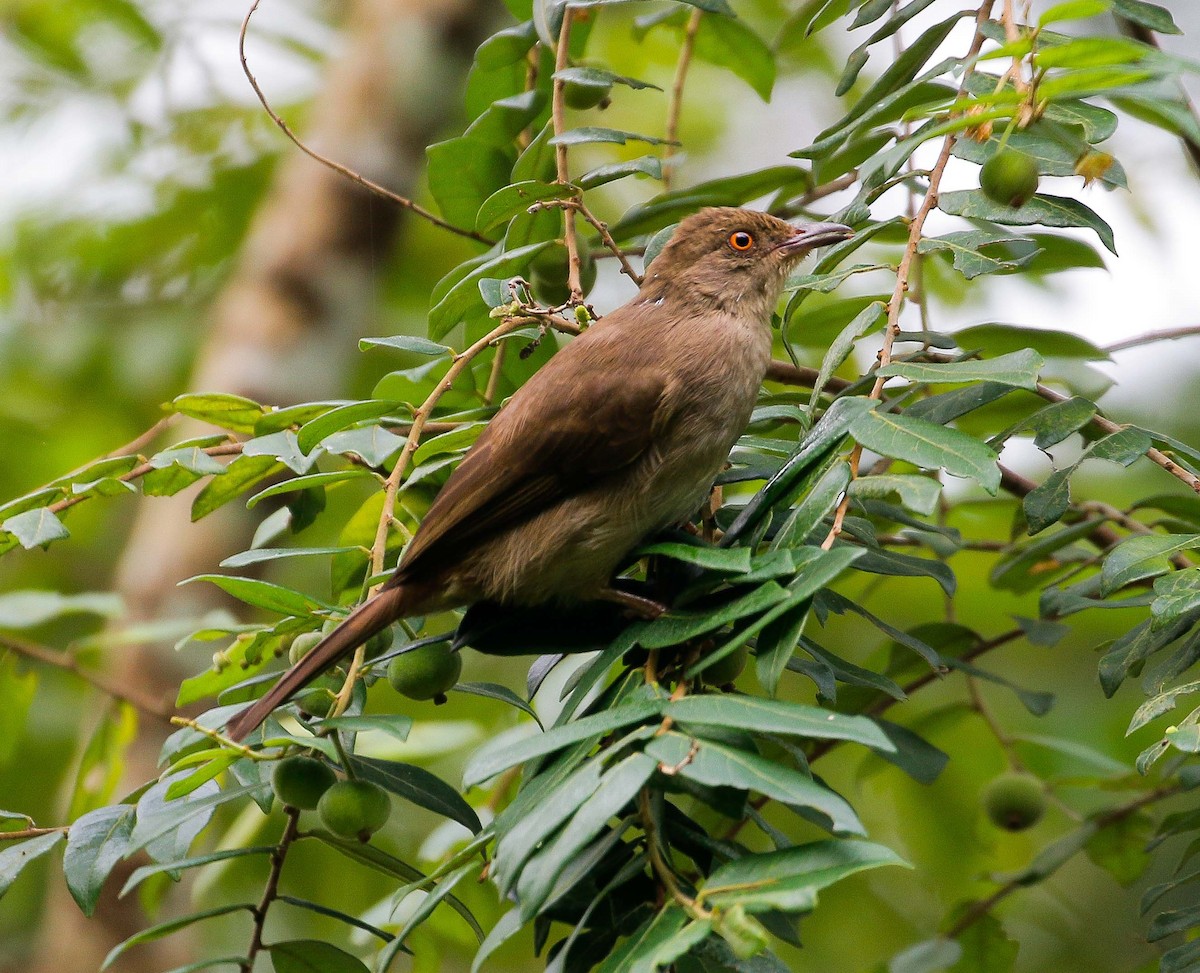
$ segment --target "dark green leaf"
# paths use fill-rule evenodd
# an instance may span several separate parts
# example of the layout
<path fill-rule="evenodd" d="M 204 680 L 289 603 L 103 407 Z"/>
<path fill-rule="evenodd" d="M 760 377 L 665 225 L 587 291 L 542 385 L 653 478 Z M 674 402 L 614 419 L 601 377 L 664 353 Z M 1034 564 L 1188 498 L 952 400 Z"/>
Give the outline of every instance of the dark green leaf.
<path fill-rule="evenodd" d="M 776 71 L 774 51 L 742 20 L 726 17 L 706 17 L 701 19 L 694 41 L 695 56 L 726 69 L 750 85 L 763 101 L 769 101 L 775 81 Z"/>
<path fill-rule="evenodd" d="M 1113 0 L 1113 10 L 1117 15 L 1156 32 L 1166 34 L 1178 34 L 1183 33 L 1174 22 L 1171 13 L 1163 7 L 1143 0 Z"/>
<path fill-rule="evenodd" d="M 1033 241 L 1026 237 L 1018 237 L 998 231 L 978 230 L 949 232 L 938 237 L 923 238 L 918 245 L 918 252 L 924 254 L 943 252 L 949 253 L 952 259 L 953 267 L 970 280 L 982 275 L 995 273 L 1018 268 L 1034 256 Z M 1021 244 L 1032 247 L 1025 258 L 1014 258 L 1011 246 Z M 984 254 L 985 248 L 996 252 Z"/>
<path fill-rule="evenodd" d="M 483 829 L 476 813 L 456 791 L 435 775 L 415 765 L 368 757 L 351 757 L 350 761 L 356 777 L 371 781 L 415 804 L 459 823 L 475 834 Z"/>
<path fill-rule="evenodd" d="M 1166 576 L 1158 578 L 1154 583 L 1155 598 L 1151 606 L 1155 625 L 1165 624 L 1200 606 L 1200 569 L 1192 568 L 1185 570 L 1177 570 Z"/>
<path fill-rule="evenodd" d="M 989 381 L 1032 390 L 1036 388 L 1038 375 L 1044 364 L 1042 357 L 1030 348 L 989 359 L 935 363 L 913 362 L 894 362 L 878 370 L 877 375 L 884 377 L 898 376 L 917 382 L 938 383 L 962 383 L 982 381 Z"/>
<path fill-rule="evenodd" d="M 452 692 L 461 692 L 473 695 L 500 700 L 530 715 L 542 727 L 541 721 L 537 714 L 527 702 L 507 687 L 498 684 L 486 682 L 459 682 L 452 688 Z"/>
<path fill-rule="evenodd" d="M 583 190 L 590 190 L 630 175 L 646 175 L 656 179 L 662 179 L 662 162 L 657 156 L 643 156 L 633 160 L 604 165 L 591 170 L 576 180 L 576 184 Z"/>
<path fill-rule="evenodd" d="M 1007 354 L 1031 347 L 1045 358 L 1055 357 L 1076 358 L 1087 360 L 1110 360 L 1106 351 L 1083 337 L 1069 332 L 996 323 L 969 326 L 954 333 L 955 340 L 962 349 L 982 348 L 993 354 Z"/>
<path fill-rule="evenodd" d="M 426 150 L 428 161 L 427 171 L 430 189 L 444 217 L 453 224 L 470 227 L 474 225 L 476 213 L 485 200 L 507 184 L 513 161 L 512 155 L 498 147 L 493 141 L 478 136 L 465 135 L 431 145 Z"/>
<path fill-rule="evenodd" d="M 520 213 L 527 211 L 534 203 L 545 200 L 561 200 L 576 196 L 580 190 L 572 184 L 550 183 L 528 180 L 503 187 L 487 198 L 478 209 L 475 220 L 475 228 L 482 232 L 488 232 Z"/>
<path fill-rule="evenodd" d="M 191 520 L 196 521 L 211 513 L 267 477 L 281 470 L 283 465 L 271 456 L 256 456 L 244 455 L 236 458 L 226 467 L 223 475 L 215 477 L 207 483 L 194 500 L 191 509 Z"/>
<path fill-rule="evenodd" d="M 268 945 L 275 973 L 370 973 L 367 967 L 358 959 L 330 944 L 319 940 L 294 940 Z"/>
<path fill-rule="evenodd" d="M 644 648 L 653 649 L 677 645 L 695 636 L 716 630 L 731 622 L 766 610 L 788 598 L 788 591 L 773 581 L 768 581 L 744 595 L 708 610 L 672 610 L 655 620 L 646 624 L 639 630 L 638 641 Z"/>
<path fill-rule="evenodd" d="M 1176 534 L 1167 536 L 1155 535 L 1136 535 L 1125 540 L 1107 555 L 1103 564 L 1101 594 L 1107 594 L 1129 583 L 1170 571 L 1170 555 L 1200 547 L 1200 534 Z"/>
<path fill-rule="evenodd" d="M 1069 480 L 1074 467 L 1054 471 L 1038 486 L 1024 497 L 1022 503 L 1028 526 L 1029 535 L 1036 534 L 1061 519 L 1069 508 L 1070 502 Z"/>

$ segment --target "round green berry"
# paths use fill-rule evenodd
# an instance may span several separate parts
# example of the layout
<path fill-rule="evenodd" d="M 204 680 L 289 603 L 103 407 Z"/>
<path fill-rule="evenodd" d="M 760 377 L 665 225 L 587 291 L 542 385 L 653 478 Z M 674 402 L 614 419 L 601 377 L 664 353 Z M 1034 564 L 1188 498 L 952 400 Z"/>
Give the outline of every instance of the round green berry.
<path fill-rule="evenodd" d="M 980 186 L 985 195 L 995 202 L 1014 208 L 1022 206 L 1032 198 L 1038 189 L 1039 177 L 1036 162 L 1026 154 L 1009 148 L 1005 148 L 998 151 L 983 164 L 980 173 Z"/>
<path fill-rule="evenodd" d="M 272 787 L 277 798 L 286 806 L 307 810 L 316 809 L 323 794 L 336 782 L 335 774 L 328 764 L 320 760 L 304 756 L 294 756 L 283 759 L 276 764 L 272 774 Z"/>
<path fill-rule="evenodd" d="M 747 646 L 741 645 L 709 666 L 700 673 L 703 682 L 712 686 L 723 686 L 733 683 L 743 671 L 747 663 L 749 653 Z"/>
<path fill-rule="evenodd" d="M 1046 795 L 1042 782 L 1030 774 L 1017 772 L 1008 772 L 1000 775 L 991 781 L 984 790 L 982 798 L 985 810 L 992 823 L 998 827 L 1014 832 L 1028 829 L 1040 820 L 1046 810 Z"/>
<path fill-rule="evenodd" d="M 391 805 L 387 792 L 372 782 L 360 780 L 343 780 L 335 783 L 321 796 L 317 808 L 322 823 L 328 830 L 341 837 L 352 838 L 365 842 L 386 823 L 390 815 Z"/>
<path fill-rule="evenodd" d="M 288 653 L 289 663 L 294 666 L 320 643 L 323 637 L 320 632 L 306 632 L 298 635 L 293 639 Z"/>
<path fill-rule="evenodd" d="M 434 643 L 397 656 L 389 663 L 387 674 L 388 681 L 397 692 L 411 699 L 444 701 L 446 692 L 456 684 L 461 673 L 462 661 L 460 653 L 453 651 L 447 643 Z"/>

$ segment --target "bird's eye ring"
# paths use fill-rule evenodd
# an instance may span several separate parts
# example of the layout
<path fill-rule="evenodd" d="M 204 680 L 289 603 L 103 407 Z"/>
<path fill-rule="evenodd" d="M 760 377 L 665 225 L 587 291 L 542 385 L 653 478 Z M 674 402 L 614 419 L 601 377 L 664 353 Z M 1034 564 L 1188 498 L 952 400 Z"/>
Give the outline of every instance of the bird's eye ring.
<path fill-rule="evenodd" d="M 750 249 L 754 244 L 754 238 L 750 233 L 743 231 L 736 231 L 730 235 L 728 242 L 731 248 L 739 252 L 744 252 Z"/>

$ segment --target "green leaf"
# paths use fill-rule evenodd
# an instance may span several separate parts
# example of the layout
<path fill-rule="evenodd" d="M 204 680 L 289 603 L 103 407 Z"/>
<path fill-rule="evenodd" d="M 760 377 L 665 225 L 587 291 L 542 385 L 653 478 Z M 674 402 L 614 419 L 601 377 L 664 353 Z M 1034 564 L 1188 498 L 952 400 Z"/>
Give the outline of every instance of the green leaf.
<path fill-rule="evenodd" d="M 672 902 L 647 919 L 610 953 L 597 969 L 595 973 L 655 973 L 662 966 L 669 966 L 672 960 L 662 955 L 663 962 L 659 963 L 660 953 L 689 923 L 689 917 L 681 907 Z"/>
<path fill-rule="evenodd" d="M 970 925 L 955 939 L 962 949 L 961 957 L 945 973 L 1011 973 L 1018 953 L 1019 944 L 1007 935 L 1002 924 L 994 915 L 987 914 Z"/>
<path fill-rule="evenodd" d="M 776 505 L 787 501 L 807 473 L 822 462 L 841 442 L 856 419 L 874 407 L 875 403 L 864 396 L 847 396 L 836 399 L 804 438 L 790 458 L 753 497 L 726 531 L 720 542 L 721 547 L 733 546 L 735 541 L 753 529 Z"/>
<path fill-rule="evenodd" d="M 505 739 L 482 746 L 469 757 L 463 772 L 464 787 L 474 786 L 511 767 L 589 739 L 597 740 L 605 734 L 659 715 L 663 705 L 660 700 L 643 698 L 548 730 L 516 742 Z"/>
<path fill-rule="evenodd" d="M 583 190 L 587 191 L 631 175 L 645 175 L 658 180 L 662 179 L 662 160 L 656 156 L 643 156 L 633 160 L 599 166 L 576 179 L 576 184 Z"/>
<path fill-rule="evenodd" d="M 911 474 L 879 474 L 856 478 L 848 484 L 851 497 L 883 499 L 893 494 L 897 495 L 904 506 L 916 512 L 930 516 L 936 509 L 942 486 L 939 481 L 930 477 Z"/>
<path fill-rule="evenodd" d="M 569 199 L 581 191 L 573 184 L 551 183 L 529 180 L 506 186 L 496 191 L 483 202 L 476 215 L 474 227 L 481 232 L 488 232 L 520 213 L 526 212 L 530 206 L 539 201 Z"/>
<path fill-rule="evenodd" d="M 757 792 L 790 805 L 814 809 L 829 819 L 833 832 L 841 834 L 864 834 L 864 829 L 849 804 L 836 794 L 804 774 L 755 754 L 709 740 L 694 739 L 675 731 L 651 738 L 644 750 L 665 767 L 685 778 L 710 786 L 723 786 Z"/>
<path fill-rule="evenodd" d="M 958 190 L 939 194 L 938 205 L 943 212 L 973 219 L 982 219 L 1005 225 L 1024 226 L 1038 224 L 1051 227 L 1080 227 L 1093 229 L 1107 249 L 1115 255 L 1116 253 L 1112 229 L 1100 216 L 1080 201 L 1070 198 L 1038 194 L 1023 206 L 1014 208 L 991 200 L 978 190 Z"/>
<path fill-rule="evenodd" d="M 1200 606 L 1200 569 L 1193 568 L 1185 570 L 1177 570 L 1166 576 L 1158 578 L 1154 583 L 1155 598 L 1151 606 L 1151 610 L 1155 625 L 1165 624 Z"/>
<path fill-rule="evenodd" d="M 1150 861 L 1146 846 L 1154 831 L 1153 822 L 1144 814 L 1131 814 L 1104 826 L 1088 841 L 1085 847 L 1088 857 L 1091 861 L 1111 874 L 1118 883 L 1124 886 L 1130 885 L 1142 875 Z M 1148 941 L 1154 941 L 1153 924 L 1147 936 Z M 1200 919 L 1200 909 L 1196 916 Z"/>
<path fill-rule="evenodd" d="M 1163 7 L 1143 0 L 1113 0 L 1113 10 L 1118 15 L 1144 27 L 1162 34 L 1181 34 L 1182 32 L 1174 22 L 1171 13 Z"/>
<path fill-rule="evenodd" d="M 400 334 L 386 337 L 369 337 L 360 339 L 359 344 L 360 350 L 365 350 L 374 347 L 383 347 L 425 356 L 436 357 L 449 353 L 452 349 L 422 337 L 408 334 Z"/>
<path fill-rule="evenodd" d="M 871 842 L 852 840 L 825 840 L 773 852 L 747 855 L 718 867 L 703 884 L 698 897 L 703 903 L 723 909 L 738 905 L 753 913 L 776 909 L 790 913 L 807 912 L 816 906 L 818 891 L 857 872 L 888 865 L 907 866 L 903 860 L 888 848 Z"/>
<path fill-rule="evenodd" d="M 1166 536 L 1154 535 L 1137 535 L 1127 538 L 1108 554 L 1103 562 L 1101 594 L 1105 595 L 1132 582 L 1167 572 L 1171 567 L 1169 559 L 1171 555 L 1200 547 L 1200 534 L 1175 534 Z"/>
<path fill-rule="evenodd" d="M 797 505 L 771 542 L 771 549 L 777 549 L 804 544 L 807 537 L 836 506 L 842 494 L 852 482 L 849 465 L 845 462 L 836 462 L 823 473 L 801 503 Z"/>
<path fill-rule="evenodd" d="M 625 144 L 631 140 L 655 145 L 674 144 L 662 138 L 608 128 L 586 126 L 568 130 L 549 139 L 551 145 L 565 145 L 570 146 L 586 144 L 605 143 Z"/>
<path fill-rule="evenodd" d="M 706 17 L 701 19 L 694 41 L 694 56 L 724 68 L 750 85 L 763 101 L 769 101 L 775 81 L 776 69 L 774 52 L 744 21 L 730 17 Z"/>
<path fill-rule="evenodd" d="M 382 467 L 389 459 L 403 448 L 407 438 L 398 436 L 379 425 L 373 425 L 367 427 L 343 430 L 328 436 L 322 441 L 322 447 L 331 453 L 353 455 L 360 457 L 369 467 Z"/>
<path fill-rule="evenodd" d="M 741 618 L 762 612 L 787 599 L 789 592 L 774 581 L 768 581 L 747 593 L 710 609 L 684 610 L 672 610 L 655 620 L 644 624 L 638 631 L 638 643 L 648 649 L 662 648 L 680 644 L 698 635 L 713 631 Z"/>
<path fill-rule="evenodd" d="M 895 748 L 873 721 L 863 716 L 850 716 L 797 703 L 726 694 L 691 695 L 668 703 L 663 714 L 681 724 L 735 727 L 751 732 L 819 739 L 833 739 L 853 741 L 875 749 L 889 751 Z"/>
<path fill-rule="evenodd" d="M 959 347 L 966 349 L 985 348 L 991 353 L 1007 354 L 1031 347 L 1045 358 L 1055 357 L 1076 358 L 1088 360 L 1110 360 L 1106 351 L 1083 337 L 1069 332 L 996 323 L 989 323 L 968 327 L 955 332 L 954 337 Z"/>
<path fill-rule="evenodd" d="M 322 729 L 336 729 L 348 733 L 355 733 L 375 731 L 382 732 L 401 742 L 406 741 L 414 721 L 410 717 L 400 714 L 381 714 L 377 715 L 365 715 L 343 716 L 324 719 L 321 723 Z"/>
<path fill-rule="evenodd" d="M 916 401 L 905 410 L 907 415 L 921 418 L 939 425 L 944 425 L 959 417 L 1013 392 L 1012 386 L 984 382 L 956 389 Z"/>
<path fill-rule="evenodd" d="M 918 243 L 918 253 L 925 254 L 945 252 L 950 254 L 954 268 L 969 280 L 982 275 L 1016 269 L 1025 264 L 1036 254 L 1036 248 L 1031 239 L 1001 232 L 976 229 L 946 233 L 939 237 L 925 237 Z M 1014 246 L 1024 245 L 1030 250 L 1024 257 L 1013 257 Z M 997 252 L 986 254 L 981 251 L 1000 247 Z"/>
<path fill-rule="evenodd" d="M 54 512 L 49 507 L 29 511 L 12 516 L 0 523 L 0 529 L 15 536 L 24 549 L 29 550 L 70 536 L 69 532 Z"/>
<path fill-rule="evenodd" d="M 197 495 L 191 507 L 191 518 L 193 522 L 198 521 L 268 477 L 281 470 L 284 465 L 271 456 L 260 456 L 244 455 L 235 458 L 225 469 L 224 474 L 213 478 Z"/>
<path fill-rule="evenodd" d="M 1075 467 L 1052 471 L 1043 483 L 1038 486 L 1023 498 L 1022 504 L 1028 526 L 1028 533 L 1032 535 L 1038 533 L 1062 518 L 1069 508 L 1070 500 L 1069 479 Z"/>
<path fill-rule="evenodd" d="M 883 455 L 905 460 L 926 468 L 944 468 L 949 474 L 976 479 L 990 494 L 995 494 L 1000 482 L 1000 474 L 995 451 L 985 444 L 955 429 L 938 425 L 923 419 L 902 415 L 881 414 L 877 411 L 863 412 L 850 426 L 850 435 L 862 445 Z"/>
<path fill-rule="evenodd" d="M 462 825 L 473 833 L 481 832 L 482 826 L 476 813 L 457 792 L 437 776 L 415 765 L 394 761 L 354 756 L 349 759 L 356 777 L 374 782 L 390 792 Z"/>
<path fill-rule="evenodd" d="M 196 575 L 178 583 L 182 585 L 196 581 L 206 581 L 214 584 L 228 594 L 249 605 L 285 615 L 310 616 L 320 612 L 335 611 L 337 607 L 283 586 L 255 579 L 232 576 L 206 574 Z"/>
<path fill-rule="evenodd" d="M 1095 404 L 1086 398 L 1076 396 L 1064 401 L 1051 403 L 1029 417 L 1022 424 L 1021 428 L 1030 430 L 1035 433 L 1034 445 L 1039 449 L 1045 450 L 1063 441 L 1066 437 L 1087 425 L 1095 415 L 1097 408 Z"/>
<path fill-rule="evenodd" d="M 245 846 L 177 860 L 141 866 L 130 875 L 119 894 L 123 897 L 147 879 L 155 875 L 166 873 L 177 873 L 187 869 L 199 867 L 216 862 L 245 857 L 261 855 L 269 855 L 276 850 L 276 846 Z"/>
<path fill-rule="evenodd" d="M 563 871 L 607 825 L 610 819 L 619 815 L 655 773 L 658 765 L 643 753 L 631 753 L 604 772 L 595 791 L 581 802 L 562 830 L 526 864 L 519 875 L 518 898 L 522 916 L 529 920 L 553 894 Z"/>
<path fill-rule="evenodd" d="M 331 944 L 317 940 L 294 940 L 268 945 L 275 973 L 371 973 L 361 961 Z"/>
<path fill-rule="evenodd" d="M 988 381 L 1034 390 L 1044 361 L 1039 354 L 1031 349 L 1024 350 L 988 359 L 935 363 L 913 362 L 893 362 L 877 371 L 877 375 L 884 377 L 901 377 L 916 382 L 939 383 L 961 383 Z"/>
<path fill-rule="evenodd" d="M 431 145 L 426 149 L 428 179 L 430 190 L 444 217 L 450 222 L 460 226 L 474 226 L 476 214 L 483 202 L 507 184 L 514 159 L 511 153 L 503 150 L 489 140 L 475 135 L 464 135 Z"/>
<path fill-rule="evenodd" d="M 250 565 L 288 558 L 321 556 L 325 557 L 353 551 L 363 551 L 358 547 L 319 547 L 315 548 L 258 548 L 232 555 L 220 562 L 219 566 L 229 568 L 240 568 Z"/>
<path fill-rule="evenodd" d="M 242 911 L 253 912 L 254 906 L 249 903 L 233 903 L 196 913 L 189 914 L 145 929 L 130 937 L 109 952 L 101 967 L 101 971 L 108 969 L 113 963 L 131 947 L 160 939 L 174 932 L 207 919 Z"/>
<path fill-rule="evenodd" d="M 1067 2 L 1058 3 L 1046 10 L 1038 19 L 1038 27 L 1044 27 L 1057 22 L 1067 20 L 1090 18 L 1106 12 L 1112 8 L 1112 0 L 1067 0 Z"/>
<path fill-rule="evenodd" d="M 464 276 L 453 280 L 443 294 L 437 287 L 431 294 L 432 306 L 429 315 L 429 334 L 435 340 L 441 338 L 460 322 L 471 308 L 477 306 L 481 312 L 484 307 L 479 295 L 478 282 L 484 278 L 507 278 L 527 270 L 529 262 L 541 251 L 552 245 L 553 241 L 546 240 L 490 256 L 473 265 Z"/>
<path fill-rule="evenodd" d="M 25 867 L 48 852 L 64 839 L 64 833 L 55 831 L 18 842 L 6 841 L 0 848 L 0 898 L 2 898 Z"/>
<path fill-rule="evenodd" d="M 91 592 L 68 595 L 53 591 L 25 590 L 0 594 L 0 628 L 14 630 L 32 628 L 71 614 L 83 614 L 109 618 L 118 617 L 126 610 L 119 594 Z"/>
<path fill-rule="evenodd" d="M 815 409 L 821 394 L 829 379 L 849 356 L 857 340 L 880 324 L 886 317 L 886 306 L 881 302 L 872 302 L 853 318 L 832 342 L 823 358 L 817 379 L 814 383 L 810 404 L 810 411 Z"/>
<path fill-rule="evenodd" d="M 706 545 L 675 542 L 661 542 L 638 548 L 637 556 L 659 555 L 712 570 L 735 574 L 743 574 L 750 570 L 753 551 L 748 548 L 719 548 Z"/>
<path fill-rule="evenodd" d="M 296 434 L 298 447 L 303 453 L 308 453 L 334 433 L 351 427 L 361 422 L 395 414 L 399 410 L 406 408 L 401 402 L 373 399 L 348 404 L 329 410 L 305 423 Z"/>
<path fill-rule="evenodd" d="M 219 427 L 242 433 L 253 433 L 256 422 L 266 414 L 264 407 L 250 399 L 236 395 L 221 393 L 205 393 L 201 394 L 186 394 L 177 397 L 163 407 L 169 411 L 185 415 Z"/>

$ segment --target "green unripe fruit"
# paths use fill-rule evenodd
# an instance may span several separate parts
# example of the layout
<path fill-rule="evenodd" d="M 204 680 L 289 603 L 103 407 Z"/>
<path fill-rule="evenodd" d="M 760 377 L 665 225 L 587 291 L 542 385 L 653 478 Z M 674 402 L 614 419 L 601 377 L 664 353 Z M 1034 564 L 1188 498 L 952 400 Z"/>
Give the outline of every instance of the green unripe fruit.
<path fill-rule="evenodd" d="M 393 631 L 391 627 L 389 627 L 371 637 L 364 645 L 364 657 L 367 659 L 373 659 L 380 655 L 391 647 L 393 639 Z"/>
<path fill-rule="evenodd" d="M 311 717 L 320 718 L 328 716 L 336 700 L 336 694 L 328 689 L 322 688 L 315 688 L 307 691 L 297 696 L 297 702 L 302 713 Z"/>
<path fill-rule="evenodd" d="M 551 246 L 537 255 L 531 263 L 529 270 L 534 297 L 541 303 L 548 306 L 558 306 L 566 303 L 570 297 L 568 278 L 568 257 L 566 249 L 560 246 Z M 580 280 L 582 292 L 586 295 L 595 284 L 597 276 L 596 262 L 587 251 L 580 247 Z"/>
<path fill-rule="evenodd" d="M 1010 772 L 1002 774 L 991 781 L 984 790 L 982 798 L 985 810 L 992 823 L 998 827 L 1014 832 L 1028 829 L 1038 822 L 1046 810 L 1046 797 L 1042 783 L 1035 777 L 1027 773 Z"/>
<path fill-rule="evenodd" d="M 607 101 L 611 92 L 612 86 L 611 82 L 566 80 L 563 86 L 564 102 L 568 107 L 579 110 L 588 109 L 598 106 Z"/>
<path fill-rule="evenodd" d="M 353 838 L 365 842 L 386 823 L 390 815 L 391 805 L 387 792 L 377 785 L 368 781 L 358 780 L 342 780 L 332 785 L 320 798 L 317 809 L 322 823 L 328 830 L 342 837 Z"/>
<path fill-rule="evenodd" d="M 1032 198 L 1038 189 L 1039 179 L 1036 162 L 1026 154 L 1009 148 L 1005 148 L 998 151 L 983 164 L 980 173 L 980 186 L 985 195 L 991 200 L 1013 208 L 1022 206 Z"/>
<path fill-rule="evenodd" d="M 272 787 L 277 798 L 286 806 L 307 810 L 315 809 L 323 795 L 336 781 L 334 771 L 324 762 L 310 757 L 294 756 L 277 762 L 272 774 Z"/>
<path fill-rule="evenodd" d="M 724 686 L 734 682 L 746 667 L 749 653 L 747 646 L 743 645 L 737 648 L 702 671 L 699 675 L 705 684 L 713 686 Z"/>
<path fill-rule="evenodd" d="M 453 650 L 445 643 L 434 643 L 397 656 L 389 664 L 387 675 L 388 681 L 397 692 L 411 699 L 444 702 L 446 692 L 456 684 L 461 673 L 462 665 L 461 655 Z"/>
<path fill-rule="evenodd" d="M 289 663 L 294 666 L 311 651 L 324 638 L 320 632 L 306 632 L 298 635 L 293 639 L 288 653 Z"/>

